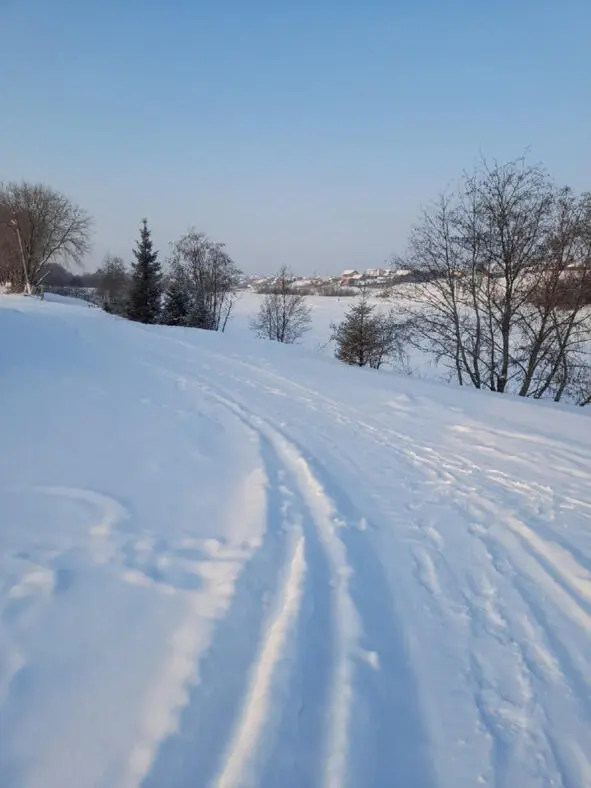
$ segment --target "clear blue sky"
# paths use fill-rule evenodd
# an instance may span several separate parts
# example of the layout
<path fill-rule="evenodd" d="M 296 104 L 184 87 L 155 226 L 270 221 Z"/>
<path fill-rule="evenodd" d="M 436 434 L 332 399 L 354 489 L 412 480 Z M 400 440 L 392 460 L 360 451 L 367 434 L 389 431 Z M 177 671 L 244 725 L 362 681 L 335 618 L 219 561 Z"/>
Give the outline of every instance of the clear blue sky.
<path fill-rule="evenodd" d="M 245 271 L 268 271 L 286 263 L 298 272 L 378 265 L 404 247 L 408 229 L 421 207 L 475 163 L 480 151 L 490 158 L 512 159 L 531 147 L 532 159 L 543 162 L 557 179 L 579 190 L 591 188 L 591 0 L 182 0 L 0 0 L 0 178 L 43 181 L 65 192 L 95 215 L 96 227 L 92 266 L 108 251 L 129 257 L 141 218 L 147 215 L 161 251 L 191 224 L 226 243 L 231 254 Z"/>

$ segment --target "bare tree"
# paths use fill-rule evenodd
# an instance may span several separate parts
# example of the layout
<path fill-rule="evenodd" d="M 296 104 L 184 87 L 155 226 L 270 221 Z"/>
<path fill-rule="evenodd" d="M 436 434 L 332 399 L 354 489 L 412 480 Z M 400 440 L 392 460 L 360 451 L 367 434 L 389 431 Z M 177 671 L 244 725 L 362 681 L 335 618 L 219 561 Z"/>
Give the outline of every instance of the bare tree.
<path fill-rule="evenodd" d="M 251 328 L 259 337 L 288 344 L 296 343 L 311 327 L 311 308 L 307 305 L 305 296 L 293 290 L 292 286 L 293 278 L 286 267 L 282 267 L 279 271 L 272 286 L 271 291 L 264 296 L 259 312 L 251 321 Z"/>
<path fill-rule="evenodd" d="M 588 353 L 586 361 L 573 376 L 573 380 L 574 398 L 577 404 L 581 406 L 591 405 L 591 362 L 590 353 Z"/>
<path fill-rule="evenodd" d="M 444 196 L 425 213 L 411 235 L 408 257 L 401 262 L 415 277 L 414 293 L 417 302 L 410 320 L 414 343 L 452 371 L 459 383 L 500 392 L 513 391 L 524 396 L 563 396 L 576 367 L 582 363 L 580 351 L 589 338 L 589 311 L 584 309 L 590 282 L 589 198 L 577 198 L 567 189 L 557 191 L 545 171 L 521 160 L 504 165 L 482 163 L 473 175 L 465 176 L 456 193 Z"/>
<path fill-rule="evenodd" d="M 404 363 L 406 357 L 404 346 L 406 331 L 405 325 L 397 322 L 392 311 L 387 313 L 376 311 L 376 304 L 371 304 L 367 289 L 363 287 L 358 298 L 348 309 L 341 323 L 331 325 L 332 332 L 331 339 L 336 345 L 335 353 L 338 359 L 348 364 L 362 367 L 367 366 L 378 370 L 388 359 Z"/>
<path fill-rule="evenodd" d="M 578 368 L 584 368 L 588 362 L 586 353 L 591 337 L 591 314 L 587 306 L 591 301 L 591 199 L 588 195 L 580 198 L 574 195 L 570 189 L 561 189 L 556 195 L 553 204 L 552 226 L 544 254 L 544 264 L 536 274 L 533 291 L 521 311 L 520 340 L 515 360 L 522 373 L 519 395 L 539 397 L 551 395 L 557 401 L 582 377 Z"/>
<path fill-rule="evenodd" d="M 104 309 L 109 312 L 119 315 L 125 315 L 130 286 L 130 277 L 122 258 L 118 256 L 107 255 L 97 273 L 99 278 L 97 287 L 97 291 Z"/>
<path fill-rule="evenodd" d="M 180 277 L 188 292 L 190 307 L 186 324 L 196 327 L 211 330 L 224 331 L 232 311 L 240 281 L 240 272 L 226 251 L 223 243 L 210 240 L 205 234 L 191 230 L 174 245 L 171 263 L 176 276 Z"/>
<path fill-rule="evenodd" d="M 67 197 L 45 185 L 13 182 L 0 186 L 0 278 L 9 278 L 15 290 L 29 290 L 40 286 L 48 272 L 50 263 L 60 261 L 63 265 L 80 264 L 90 248 L 90 235 L 92 222 L 88 214 L 70 201 Z"/>
<path fill-rule="evenodd" d="M 416 319 L 413 310 L 408 313 L 408 325 L 413 327 L 412 337 L 419 348 L 454 371 L 461 385 L 468 376 L 476 388 L 482 386 L 480 358 L 482 339 L 482 325 L 478 298 L 474 298 L 482 278 L 477 262 L 478 235 L 472 235 L 473 249 L 460 236 L 458 228 L 461 206 L 449 195 L 442 195 L 430 209 L 425 210 L 421 220 L 411 233 L 409 254 L 399 265 L 414 272 L 416 283 L 412 291 L 421 316 Z M 460 217 L 467 224 L 470 220 L 470 206 L 466 204 L 466 212 Z M 473 312 L 466 308 L 471 299 L 475 304 Z"/>

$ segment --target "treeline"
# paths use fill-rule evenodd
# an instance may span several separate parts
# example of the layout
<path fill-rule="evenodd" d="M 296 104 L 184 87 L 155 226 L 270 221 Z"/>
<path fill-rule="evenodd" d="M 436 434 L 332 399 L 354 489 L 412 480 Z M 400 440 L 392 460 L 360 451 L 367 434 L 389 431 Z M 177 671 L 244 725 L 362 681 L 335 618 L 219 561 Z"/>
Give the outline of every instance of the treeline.
<path fill-rule="evenodd" d="M 223 243 L 211 241 L 204 233 L 191 230 L 173 244 L 165 275 L 153 243 L 147 221 L 143 220 L 131 267 L 120 257 L 109 255 L 95 274 L 73 274 L 66 269 L 73 265 L 80 265 L 90 248 L 92 221 L 88 214 L 62 194 L 46 186 L 24 183 L 10 183 L 0 186 L 0 284 L 15 292 L 36 293 L 51 285 L 52 289 L 95 288 L 99 305 L 107 311 L 138 322 L 189 326 L 211 330 L 225 330 L 240 283 L 241 273 L 226 251 Z"/>
<path fill-rule="evenodd" d="M 481 162 L 473 173 L 463 175 L 456 189 L 439 196 L 413 227 L 406 254 L 392 262 L 406 282 L 403 301 L 395 299 L 395 290 L 382 294 L 396 306 L 388 312 L 371 302 L 366 286 L 341 323 L 331 327 L 337 357 L 347 364 L 379 368 L 388 361 L 408 372 L 409 351 L 416 348 L 428 356 L 460 385 L 526 397 L 566 400 L 583 405 L 591 403 L 591 194 L 557 186 L 542 167 L 520 160 L 504 164 Z M 137 321 L 224 331 L 241 285 L 241 274 L 222 244 L 192 229 L 174 244 L 164 273 L 153 246 L 147 222 L 143 222 L 130 268 L 119 257 L 108 257 L 96 275 L 68 274 L 69 267 L 80 263 L 90 247 L 91 218 L 65 196 L 45 186 L 15 183 L 0 186 L 0 286 L 8 282 L 16 292 L 36 292 L 50 282 L 58 287 L 95 287 L 100 304 L 108 311 Z M 283 267 L 265 293 L 259 311 L 250 324 L 259 337 L 286 343 L 297 341 L 310 327 L 310 310 L 303 291 L 293 288 L 293 276 Z"/>
<path fill-rule="evenodd" d="M 303 296 L 342 297 L 350 297 L 358 295 L 359 289 L 348 287 L 344 287 L 336 284 L 306 285 L 295 284 L 295 278 L 290 276 L 292 289 Z M 272 294 L 276 288 L 276 281 L 269 281 L 257 286 L 255 292 L 259 295 L 263 295 Z"/>
<path fill-rule="evenodd" d="M 591 193 L 575 194 L 570 188 L 557 186 L 545 170 L 522 159 L 505 164 L 481 162 L 473 173 L 464 175 L 455 191 L 441 195 L 413 227 L 407 253 L 392 263 L 414 282 L 403 291 L 405 300 L 394 300 L 397 309 L 386 312 L 370 302 L 368 290 L 364 287 L 358 300 L 349 308 L 342 323 L 331 326 L 337 357 L 348 364 L 378 368 L 387 361 L 408 373 L 409 349 L 417 349 L 429 357 L 460 385 L 526 397 L 565 400 L 582 405 L 591 404 Z"/>
<path fill-rule="evenodd" d="M 144 219 L 134 254 L 135 261 L 129 270 L 122 258 L 109 256 L 97 273 L 97 293 L 101 304 L 106 311 L 143 323 L 156 323 L 221 331 L 225 329 L 235 302 L 241 279 L 241 273 L 225 250 L 224 243 L 211 241 L 205 234 L 191 230 L 171 246 L 172 250 L 167 262 L 167 273 L 163 273 L 157 253 L 153 248 L 150 231 Z"/>

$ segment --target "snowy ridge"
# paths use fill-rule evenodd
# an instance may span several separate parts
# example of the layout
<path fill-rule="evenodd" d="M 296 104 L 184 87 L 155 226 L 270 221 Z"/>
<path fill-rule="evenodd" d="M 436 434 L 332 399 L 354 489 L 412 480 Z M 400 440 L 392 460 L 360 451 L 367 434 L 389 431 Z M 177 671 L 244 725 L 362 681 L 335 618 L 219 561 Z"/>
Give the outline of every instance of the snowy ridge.
<path fill-rule="evenodd" d="M 460 786 L 591 786 L 591 438 L 586 414 L 354 370 L 305 351 L 199 332 L 137 326 L 82 307 L 3 297 L 0 302 L 0 330 L 20 341 L 0 348 L 1 411 L 12 415 L 3 425 L 0 459 L 0 785 L 9 787 L 218 786 L 353 788 L 366 785 L 453 788 Z"/>

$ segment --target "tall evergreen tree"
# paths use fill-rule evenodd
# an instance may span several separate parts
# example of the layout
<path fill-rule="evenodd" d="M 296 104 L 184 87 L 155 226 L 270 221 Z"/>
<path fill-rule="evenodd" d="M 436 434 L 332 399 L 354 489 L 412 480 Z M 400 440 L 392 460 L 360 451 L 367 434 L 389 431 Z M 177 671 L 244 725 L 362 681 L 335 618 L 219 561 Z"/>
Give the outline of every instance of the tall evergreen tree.
<path fill-rule="evenodd" d="M 143 323 L 157 323 L 159 319 L 161 310 L 162 282 L 161 266 L 157 259 L 159 253 L 153 250 L 151 235 L 145 218 L 140 231 L 140 238 L 133 253 L 137 261 L 132 266 L 133 272 L 127 311 L 127 317 L 132 320 Z"/>
<path fill-rule="evenodd" d="M 165 293 L 163 310 L 162 315 L 162 323 L 166 325 L 177 326 L 187 325 L 191 306 L 191 300 L 188 293 L 186 284 L 180 271 L 173 269 L 168 286 Z"/>

